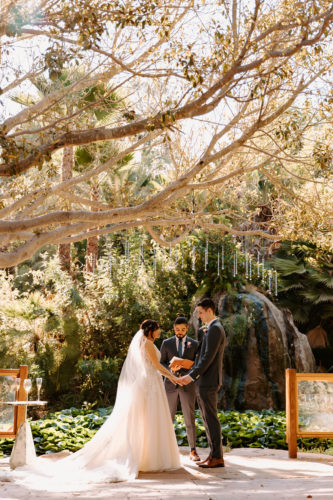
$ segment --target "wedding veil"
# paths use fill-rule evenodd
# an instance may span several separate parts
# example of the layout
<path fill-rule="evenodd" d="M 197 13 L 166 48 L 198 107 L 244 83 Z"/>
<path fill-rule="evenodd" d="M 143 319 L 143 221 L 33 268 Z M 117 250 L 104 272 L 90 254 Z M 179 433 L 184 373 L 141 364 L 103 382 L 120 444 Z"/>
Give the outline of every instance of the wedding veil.
<path fill-rule="evenodd" d="M 138 476 L 138 469 L 143 451 L 144 437 L 140 431 L 143 420 L 147 418 L 145 400 L 149 391 L 147 372 L 147 364 L 145 358 L 144 344 L 146 340 L 142 330 L 139 330 L 132 339 L 119 379 L 115 404 L 112 413 L 90 441 L 79 451 L 65 458 L 56 461 L 38 457 L 34 463 L 15 470 L 6 477 L 9 481 L 11 476 L 20 482 L 36 489 L 48 489 L 52 487 L 52 491 L 62 491 L 86 489 L 89 484 L 104 481 L 112 482 L 133 479 Z"/>

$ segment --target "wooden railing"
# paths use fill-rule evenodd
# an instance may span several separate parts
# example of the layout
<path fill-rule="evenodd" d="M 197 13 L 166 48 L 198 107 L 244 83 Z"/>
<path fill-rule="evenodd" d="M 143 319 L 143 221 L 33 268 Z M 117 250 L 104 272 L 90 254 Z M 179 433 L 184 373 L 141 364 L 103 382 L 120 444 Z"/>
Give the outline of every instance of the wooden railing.
<path fill-rule="evenodd" d="M 296 369 L 286 369 L 286 438 L 288 445 L 289 458 L 297 458 L 297 438 L 333 438 L 333 374 L 329 373 L 296 373 Z M 303 426 L 306 430 L 306 424 L 299 419 L 303 417 L 300 410 L 300 405 L 305 408 L 315 405 L 318 409 L 313 413 L 314 417 L 318 416 L 318 422 L 315 429 L 311 427 L 311 418 L 310 420 L 309 431 L 299 428 Z M 324 382 L 332 385 L 327 393 L 313 393 L 306 394 L 305 389 L 301 387 L 301 382 L 316 382 L 320 383 Z M 327 412 L 327 415 L 332 415 L 332 419 L 328 422 L 327 429 L 323 431 L 320 430 L 320 424 L 324 425 L 323 412 Z M 310 394 L 310 399 L 316 397 L 315 404 L 305 397 Z M 304 388 L 307 385 L 303 384 Z"/>
<path fill-rule="evenodd" d="M 22 401 L 26 400 L 27 396 L 25 389 L 24 391 L 23 383 L 26 378 L 28 378 L 28 366 L 22 364 L 19 369 L 0 369 L 0 384 L 1 382 L 1 377 L 12 377 L 13 379 L 20 378 L 20 386 L 18 390 L 15 395 L 15 400 Z M 25 421 L 26 417 L 26 407 L 23 406 L 13 407 L 13 423 L 9 430 L 2 432 L 0 430 L 0 439 L 3 438 L 15 437 L 21 424 Z"/>

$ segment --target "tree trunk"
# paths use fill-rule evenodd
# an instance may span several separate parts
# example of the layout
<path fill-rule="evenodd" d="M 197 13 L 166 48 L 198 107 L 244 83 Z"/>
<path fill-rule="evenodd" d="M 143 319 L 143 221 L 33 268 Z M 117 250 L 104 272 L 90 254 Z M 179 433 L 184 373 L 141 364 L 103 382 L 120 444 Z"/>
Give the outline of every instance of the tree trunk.
<path fill-rule="evenodd" d="M 87 243 L 86 256 L 85 262 L 86 272 L 94 272 L 96 268 L 97 264 L 98 256 L 98 245 L 99 237 L 95 236 L 87 239 Z M 97 184 L 92 186 L 91 193 L 91 197 L 92 201 L 98 201 L 99 188 Z M 97 209 L 92 207 L 92 211 L 96 211 Z"/>
<path fill-rule="evenodd" d="M 68 180 L 72 177 L 72 173 L 74 164 L 74 150 L 73 146 L 63 147 L 62 172 L 62 181 Z M 58 253 L 62 270 L 64 270 L 70 273 L 71 271 L 71 244 L 60 244 L 58 248 Z M 71 203 L 66 201 L 65 210 L 69 210 L 71 207 Z"/>

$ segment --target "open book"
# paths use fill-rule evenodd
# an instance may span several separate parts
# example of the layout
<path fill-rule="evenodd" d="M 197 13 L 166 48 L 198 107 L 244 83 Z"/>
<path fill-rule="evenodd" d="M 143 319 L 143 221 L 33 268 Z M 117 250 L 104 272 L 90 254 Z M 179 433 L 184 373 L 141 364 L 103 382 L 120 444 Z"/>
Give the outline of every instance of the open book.
<path fill-rule="evenodd" d="M 174 356 L 171 360 L 169 364 L 169 365 L 171 369 L 174 365 L 178 365 L 180 366 L 184 369 L 190 369 L 194 363 L 194 361 L 187 359 L 181 358 Z"/>

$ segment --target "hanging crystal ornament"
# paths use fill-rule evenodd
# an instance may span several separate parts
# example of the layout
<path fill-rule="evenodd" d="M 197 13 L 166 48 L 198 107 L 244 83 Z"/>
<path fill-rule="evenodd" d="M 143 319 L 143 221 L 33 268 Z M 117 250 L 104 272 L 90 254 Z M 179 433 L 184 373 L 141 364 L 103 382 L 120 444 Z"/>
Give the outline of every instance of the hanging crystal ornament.
<path fill-rule="evenodd" d="M 268 292 L 271 293 L 272 285 L 272 272 L 270 269 L 268 272 Z"/>
<path fill-rule="evenodd" d="M 265 283 L 265 259 L 263 254 L 262 259 L 262 282 Z"/>
<path fill-rule="evenodd" d="M 193 244 L 192 251 L 192 271 L 195 271 L 195 247 Z"/>
<path fill-rule="evenodd" d="M 208 263 L 208 239 L 206 239 L 205 255 L 205 271 L 207 271 Z"/>
<path fill-rule="evenodd" d="M 275 292 L 275 296 L 279 295 L 278 294 L 278 279 L 277 272 L 278 271 L 274 270 L 274 278 Z"/>
<path fill-rule="evenodd" d="M 221 270 L 224 270 L 224 244 L 222 244 L 221 253 Z"/>
<path fill-rule="evenodd" d="M 260 275 L 260 253 L 258 249 L 257 258 L 257 276 L 259 279 Z"/>
<path fill-rule="evenodd" d="M 234 261 L 233 270 L 233 277 L 237 277 L 236 276 L 238 272 L 238 259 L 237 252 L 235 249 L 234 254 L 233 263 Z"/>
<path fill-rule="evenodd" d="M 219 251 L 218 249 L 217 260 L 217 275 L 220 276 L 220 256 Z"/>
<path fill-rule="evenodd" d="M 249 254 L 249 281 L 252 281 L 252 256 L 253 255 Z"/>
<path fill-rule="evenodd" d="M 245 278 L 248 279 L 249 275 L 249 256 L 247 252 L 245 255 Z"/>

